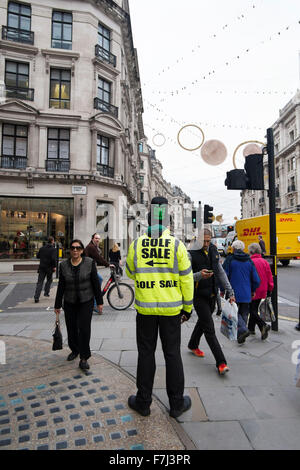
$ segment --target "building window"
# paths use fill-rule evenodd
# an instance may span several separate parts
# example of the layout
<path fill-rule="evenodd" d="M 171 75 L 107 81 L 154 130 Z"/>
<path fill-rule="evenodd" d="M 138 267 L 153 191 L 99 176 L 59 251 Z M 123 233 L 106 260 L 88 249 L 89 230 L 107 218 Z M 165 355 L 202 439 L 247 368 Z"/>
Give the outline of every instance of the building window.
<path fill-rule="evenodd" d="M 143 204 L 144 204 L 144 194 L 142 191 L 140 194 L 140 203 Z"/>
<path fill-rule="evenodd" d="M 56 48 L 72 50 L 72 13 L 70 13 L 59 11 L 53 11 L 52 18 L 52 48 Z"/>
<path fill-rule="evenodd" d="M 144 185 L 144 176 L 141 175 L 140 178 L 140 182 L 142 188 Z"/>
<path fill-rule="evenodd" d="M 289 132 L 290 143 L 292 143 L 294 140 L 294 130 L 293 130 Z"/>
<path fill-rule="evenodd" d="M 65 109 L 70 109 L 70 98 L 71 78 L 71 74 L 69 70 L 57 69 L 51 69 L 50 76 L 50 107 L 54 108 Z"/>
<path fill-rule="evenodd" d="M 289 159 L 287 163 L 288 165 L 288 172 L 290 172 L 291 168 L 290 161 Z"/>
<path fill-rule="evenodd" d="M 297 158 L 293 157 L 291 159 L 291 171 L 296 169 L 296 159 Z"/>
<path fill-rule="evenodd" d="M 143 153 L 143 144 L 141 141 L 138 145 L 138 151 L 141 153 Z"/>
<path fill-rule="evenodd" d="M 276 167 L 275 170 L 276 178 L 279 178 L 279 167 Z"/>
<path fill-rule="evenodd" d="M 28 134 L 28 130 L 27 126 L 16 125 L 8 124 L 3 124 L 2 131 L 2 147 L 1 168 L 10 168 L 21 169 L 26 168 L 27 164 L 27 150 Z"/>
<path fill-rule="evenodd" d="M 98 28 L 98 45 L 103 48 L 103 49 L 109 53 L 111 49 L 110 43 L 111 41 L 111 35 L 110 30 L 109 30 L 105 27 L 99 23 Z"/>
<path fill-rule="evenodd" d="M 275 144 L 275 149 L 274 147 L 275 153 L 276 154 L 277 154 L 279 150 L 279 144 Z"/>
<path fill-rule="evenodd" d="M 70 167 L 70 133 L 69 129 L 64 129 L 48 128 L 48 147 L 46 167 L 46 171 L 60 171 L 65 172 L 69 171 Z"/>
<path fill-rule="evenodd" d="M 22 88 L 29 88 L 29 64 L 10 61 L 7 60 L 5 64 L 5 85 L 9 87 Z"/>
<path fill-rule="evenodd" d="M 288 201 L 290 202 L 290 207 L 294 207 L 294 198 L 292 198 Z"/>
<path fill-rule="evenodd" d="M 110 104 L 111 100 L 111 84 L 108 82 L 99 77 L 98 78 L 98 91 L 97 96 L 101 101 L 105 103 Z"/>
<path fill-rule="evenodd" d="M 20 30 L 29 31 L 31 30 L 31 9 L 30 5 L 26 5 L 13 2 L 8 2 L 8 10 L 7 23 L 8 27 L 13 28 Z"/>
<path fill-rule="evenodd" d="M 140 169 L 143 170 L 144 170 L 144 161 L 141 161 L 140 164 Z"/>
<path fill-rule="evenodd" d="M 110 154 L 109 149 L 110 143 L 110 139 L 101 135 L 97 135 L 97 169 L 103 177 L 104 176 L 112 178 L 114 177 L 114 170 L 110 165 Z"/>

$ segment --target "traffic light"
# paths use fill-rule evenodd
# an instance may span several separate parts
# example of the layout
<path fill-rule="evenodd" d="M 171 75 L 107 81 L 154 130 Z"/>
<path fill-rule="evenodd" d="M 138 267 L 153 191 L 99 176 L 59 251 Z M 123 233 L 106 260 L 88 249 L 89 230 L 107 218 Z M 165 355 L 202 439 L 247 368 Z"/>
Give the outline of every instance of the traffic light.
<path fill-rule="evenodd" d="M 213 212 L 213 207 L 209 206 L 210 205 L 205 205 L 204 208 L 204 224 L 211 224 L 213 221 L 213 215 L 212 210 Z"/>
<path fill-rule="evenodd" d="M 194 210 L 192 212 L 192 223 L 194 228 L 196 228 L 196 218 L 197 212 L 198 211 Z"/>
<path fill-rule="evenodd" d="M 242 190 L 246 189 L 259 190 L 264 190 L 264 182 L 263 159 L 263 154 L 253 154 L 245 157 L 245 170 L 237 169 L 227 172 L 227 177 L 225 181 L 225 185 L 228 190 Z"/>

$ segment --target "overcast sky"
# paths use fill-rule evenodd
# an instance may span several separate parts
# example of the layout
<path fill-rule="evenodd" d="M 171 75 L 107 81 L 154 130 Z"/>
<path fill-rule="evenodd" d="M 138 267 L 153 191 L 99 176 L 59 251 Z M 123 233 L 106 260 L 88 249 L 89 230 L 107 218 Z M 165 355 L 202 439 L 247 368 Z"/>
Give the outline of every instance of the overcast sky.
<path fill-rule="evenodd" d="M 240 217 L 240 191 L 228 191 L 224 185 L 226 172 L 233 169 L 232 157 L 237 145 L 248 140 L 265 141 L 266 130 L 278 119 L 280 110 L 294 95 L 299 87 L 300 5 L 299 0 L 213 0 L 130 0 L 130 6 L 134 44 L 138 51 L 138 55 L 145 111 L 144 116 L 145 133 L 163 166 L 163 175 L 166 180 L 181 187 L 196 202 L 208 203 L 213 206 L 215 215 L 222 214 L 226 223 L 232 223 L 235 216 Z M 177 142 L 177 134 L 184 124 L 194 124 L 202 128 L 206 140 L 217 139 L 226 146 L 228 155 L 224 163 L 213 167 L 203 161 L 200 151 L 190 152 L 182 149 Z M 186 148 L 194 148 L 202 142 L 200 132 L 195 128 L 188 128 L 180 133 L 180 141 Z M 240 168 L 243 163 L 243 146 L 237 156 Z"/>

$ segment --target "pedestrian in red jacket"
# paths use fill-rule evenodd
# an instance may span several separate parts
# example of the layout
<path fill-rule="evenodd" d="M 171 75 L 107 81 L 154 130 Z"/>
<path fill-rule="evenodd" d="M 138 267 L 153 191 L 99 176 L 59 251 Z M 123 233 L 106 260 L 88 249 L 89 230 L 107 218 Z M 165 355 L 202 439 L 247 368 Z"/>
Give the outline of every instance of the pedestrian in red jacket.
<path fill-rule="evenodd" d="M 260 245 L 257 243 L 252 243 L 248 248 L 251 259 L 255 265 L 256 269 L 261 280 L 260 286 L 256 289 L 255 294 L 250 305 L 250 315 L 248 324 L 248 328 L 251 334 L 255 334 L 255 326 L 257 325 L 261 332 L 261 339 L 264 340 L 268 337 L 268 332 L 270 329 L 270 325 L 266 324 L 261 318 L 258 313 L 258 310 L 261 299 L 265 299 L 266 297 L 271 295 L 274 285 L 272 273 L 268 262 L 262 257 L 262 251 Z"/>

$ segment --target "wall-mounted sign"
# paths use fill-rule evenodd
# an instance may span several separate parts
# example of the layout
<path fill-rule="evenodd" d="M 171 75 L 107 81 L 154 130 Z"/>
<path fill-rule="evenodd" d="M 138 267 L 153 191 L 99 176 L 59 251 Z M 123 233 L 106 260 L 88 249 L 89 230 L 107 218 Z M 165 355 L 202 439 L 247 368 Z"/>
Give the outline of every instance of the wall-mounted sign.
<path fill-rule="evenodd" d="M 86 195 L 87 193 L 87 187 L 85 186 L 72 186 L 72 194 L 75 195 Z"/>

